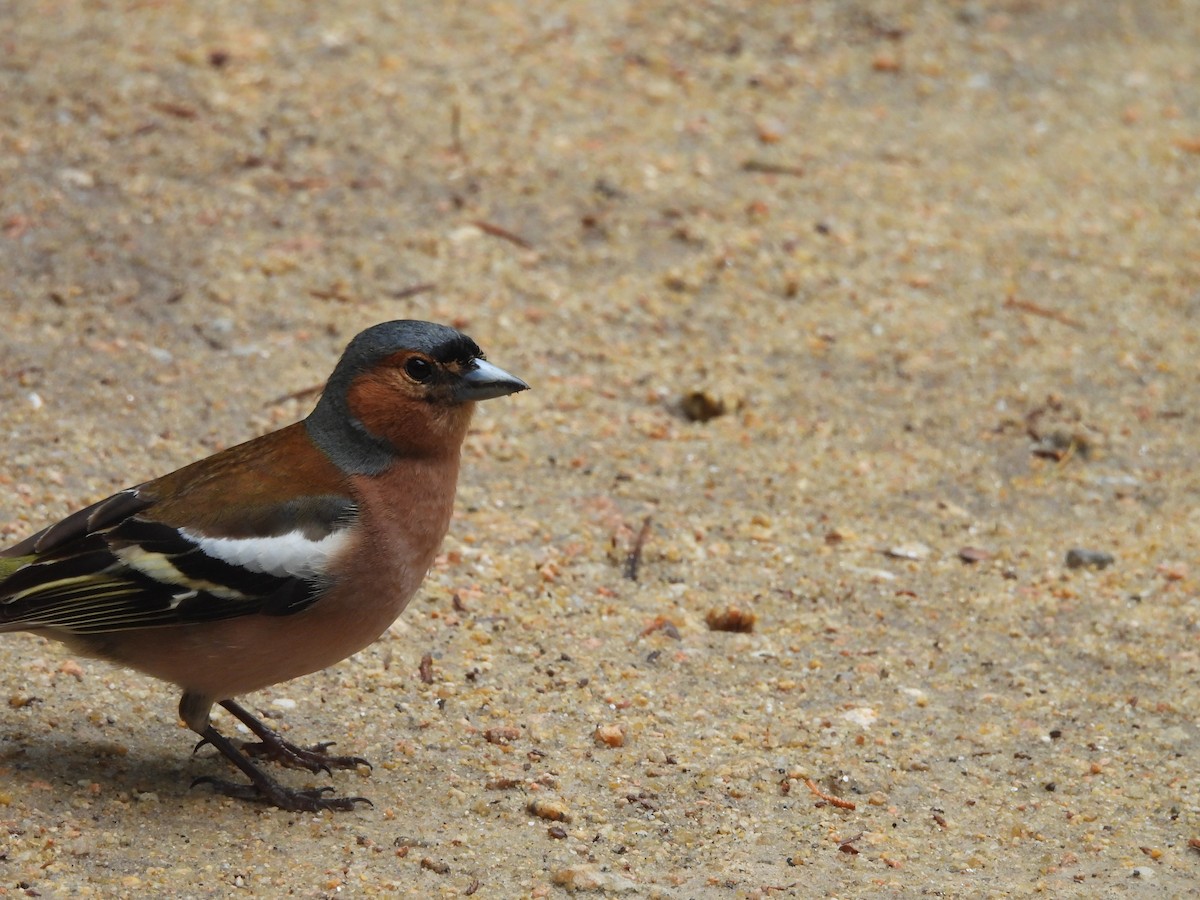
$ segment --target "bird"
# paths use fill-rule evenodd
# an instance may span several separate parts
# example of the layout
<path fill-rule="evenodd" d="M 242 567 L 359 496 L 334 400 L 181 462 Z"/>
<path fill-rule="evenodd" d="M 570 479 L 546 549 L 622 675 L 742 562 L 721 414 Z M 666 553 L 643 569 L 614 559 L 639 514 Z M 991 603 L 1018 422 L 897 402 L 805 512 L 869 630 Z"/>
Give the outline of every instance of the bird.
<path fill-rule="evenodd" d="M 259 758 L 317 773 L 369 764 L 359 757 L 333 755 L 328 741 L 305 748 L 287 741 L 248 711 L 235 698 L 332 666 L 374 642 L 401 614 L 431 567 L 450 524 L 464 440 L 476 403 L 529 389 L 527 383 L 489 362 L 474 340 L 448 325 L 398 319 L 369 327 L 350 341 L 307 418 L 109 496 L 0 551 L 0 632 L 29 632 L 60 641 L 74 652 L 125 666 L 180 687 L 179 716 L 186 725 L 238 768 L 247 781 L 197 777 L 219 794 L 292 811 L 352 810 L 367 798 L 334 796 L 332 787 L 293 789 L 280 783 L 254 762 Z M 210 713 L 216 704 L 241 721 L 258 740 L 240 747 L 213 726 Z"/>

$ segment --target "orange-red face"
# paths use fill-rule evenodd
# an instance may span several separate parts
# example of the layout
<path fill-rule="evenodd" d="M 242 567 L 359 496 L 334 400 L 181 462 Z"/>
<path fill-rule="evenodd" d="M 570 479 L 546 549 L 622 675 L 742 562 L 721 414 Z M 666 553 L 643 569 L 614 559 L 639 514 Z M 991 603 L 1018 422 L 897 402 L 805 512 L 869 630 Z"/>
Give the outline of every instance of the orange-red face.
<path fill-rule="evenodd" d="M 404 350 L 388 356 L 352 382 L 347 394 L 347 402 L 350 412 L 372 434 L 388 441 L 401 456 L 424 456 L 457 453 L 467 429 L 474 404 L 459 398 L 464 368 L 459 361 L 440 362 L 422 351 Z"/>

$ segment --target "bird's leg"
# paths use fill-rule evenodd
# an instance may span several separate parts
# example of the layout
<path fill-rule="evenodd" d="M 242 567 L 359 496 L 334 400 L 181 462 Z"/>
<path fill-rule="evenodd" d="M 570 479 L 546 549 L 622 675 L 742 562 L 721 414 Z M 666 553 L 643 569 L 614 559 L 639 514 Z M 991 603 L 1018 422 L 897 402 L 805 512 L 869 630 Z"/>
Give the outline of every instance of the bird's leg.
<path fill-rule="evenodd" d="M 225 737 L 210 724 L 202 732 L 203 740 L 212 745 L 241 770 L 250 780 L 250 784 L 241 784 L 205 776 L 194 779 L 192 786 L 207 784 L 217 793 L 239 799 L 263 802 L 281 809 L 289 811 L 353 810 L 356 803 L 361 802 L 371 805 L 370 801 L 362 797 L 329 797 L 325 795 L 334 789 L 328 787 L 297 790 L 286 788 L 260 770 Z"/>
<path fill-rule="evenodd" d="M 243 723 L 260 741 L 256 743 L 243 744 L 242 751 L 249 756 L 271 760 L 287 767 L 302 768 L 314 773 L 323 771 L 330 774 L 332 768 L 345 769 L 354 769 L 361 765 L 371 766 L 370 762 L 360 757 L 335 755 L 325 752 L 334 742 L 322 742 L 307 748 L 292 744 L 264 724 L 234 700 L 223 700 L 219 704 Z"/>
<path fill-rule="evenodd" d="M 210 720 L 212 701 L 209 697 L 185 690 L 179 705 L 180 716 L 191 729 L 202 737 L 196 749 L 206 744 L 212 745 L 249 778 L 249 784 L 240 784 L 206 776 L 195 779 L 191 785 L 208 784 L 217 793 L 235 798 L 262 802 L 289 811 L 352 810 L 357 802 L 361 802 L 371 805 L 368 799 L 360 797 L 326 797 L 333 790 L 327 787 L 302 790 L 294 790 L 284 787 L 254 765 L 232 742 L 213 727 Z M 250 726 L 255 726 L 268 734 L 273 734 L 239 706 L 231 701 L 222 704 Z"/>

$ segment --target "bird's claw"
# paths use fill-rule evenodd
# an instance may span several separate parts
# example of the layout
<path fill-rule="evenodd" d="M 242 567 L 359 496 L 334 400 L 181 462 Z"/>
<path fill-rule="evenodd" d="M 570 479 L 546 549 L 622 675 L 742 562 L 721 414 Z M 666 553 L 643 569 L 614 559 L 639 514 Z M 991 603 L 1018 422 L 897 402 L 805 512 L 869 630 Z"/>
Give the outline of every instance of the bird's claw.
<path fill-rule="evenodd" d="M 261 786 L 251 783 L 239 783 L 227 781 L 210 776 L 201 776 L 194 779 L 191 784 L 192 789 L 201 784 L 208 785 L 215 793 L 236 799 L 262 802 L 286 811 L 305 812 L 317 812 L 325 810 L 350 811 L 355 810 L 355 804 L 361 802 L 372 808 L 374 803 L 364 797 L 326 797 L 335 790 L 328 786 L 298 790 L 289 789 L 273 782 Z"/>
<path fill-rule="evenodd" d="M 251 757 L 273 761 L 290 768 L 302 768 L 314 773 L 322 772 L 332 775 L 332 769 L 355 769 L 363 765 L 372 768 L 371 764 L 366 759 L 356 756 L 345 756 L 329 754 L 324 752 L 336 742 L 329 741 L 321 742 L 308 748 L 297 746 L 276 736 L 275 740 L 266 740 L 241 745 L 242 752 Z"/>

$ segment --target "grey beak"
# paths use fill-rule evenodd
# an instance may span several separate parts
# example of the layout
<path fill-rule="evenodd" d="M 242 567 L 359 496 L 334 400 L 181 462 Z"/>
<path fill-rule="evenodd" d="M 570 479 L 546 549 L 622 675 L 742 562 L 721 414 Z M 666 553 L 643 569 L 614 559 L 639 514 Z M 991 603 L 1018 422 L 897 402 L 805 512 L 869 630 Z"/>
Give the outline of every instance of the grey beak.
<path fill-rule="evenodd" d="M 528 389 L 528 384 L 485 360 L 478 359 L 473 362 L 473 366 L 462 373 L 460 383 L 457 388 L 457 398 L 462 401 L 478 401 L 501 397 Z"/>

